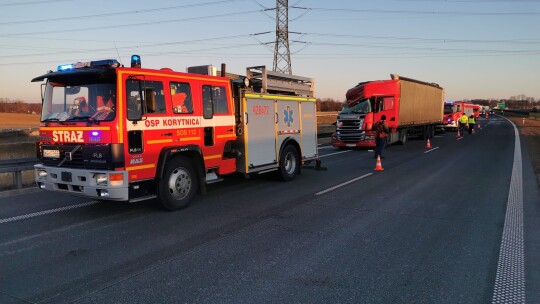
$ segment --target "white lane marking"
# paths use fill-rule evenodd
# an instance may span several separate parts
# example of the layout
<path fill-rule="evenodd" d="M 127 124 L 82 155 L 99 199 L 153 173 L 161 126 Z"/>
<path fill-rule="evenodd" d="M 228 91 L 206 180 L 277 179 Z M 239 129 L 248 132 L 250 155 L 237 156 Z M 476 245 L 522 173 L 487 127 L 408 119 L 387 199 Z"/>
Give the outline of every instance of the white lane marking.
<path fill-rule="evenodd" d="M 439 148 L 440 147 L 435 147 L 431 149 L 424 152 L 424 153 L 428 153 L 433 151 Z"/>
<path fill-rule="evenodd" d="M 319 150 L 324 149 L 336 148 L 330 145 L 326 145 L 324 146 L 319 146 L 318 148 Z"/>
<path fill-rule="evenodd" d="M 319 157 L 321 158 L 334 155 L 345 153 L 351 152 L 351 150 L 347 150 L 349 151 L 344 151 L 332 153 L 320 156 Z"/>
<path fill-rule="evenodd" d="M 519 134 L 517 128 L 513 122 L 507 119 L 512 125 L 514 129 L 515 141 L 513 165 L 505 219 L 495 282 L 492 303 L 525 303 L 525 277 L 524 254 L 523 223 L 523 195 L 522 172 L 522 164 L 520 140 Z"/>
<path fill-rule="evenodd" d="M 465 137 L 460 137 L 458 138 L 457 139 L 457 140 L 461 140 Z"/>
<path fill-rule="evenodd" d="M 17 216 L 8 218 L 0 219 L 0 224 L 31 218 L 44 215 L 60 212 L 77 208 L 93 205 L 98 203 L 101 201 L 90 201 L 84 203 L 57 208 L 28 214 L 22 215 Z"/>
<path fill-rule="evenodd" d="M 319 192 L 315 193 L 316 196 L 318 196 L 326 193 L 331 191 L 349 184 L 367 177 L 371 175 L 373 175 L 373 173 L 368 173 L 364 175 L 353 179 L 343 183 L 337 185 Z"/>

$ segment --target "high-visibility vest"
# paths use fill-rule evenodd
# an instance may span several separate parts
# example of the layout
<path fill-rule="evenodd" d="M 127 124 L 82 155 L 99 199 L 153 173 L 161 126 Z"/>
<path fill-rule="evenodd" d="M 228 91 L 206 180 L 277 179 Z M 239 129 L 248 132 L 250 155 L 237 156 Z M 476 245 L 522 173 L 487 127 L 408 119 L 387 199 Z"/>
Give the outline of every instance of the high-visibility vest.
<path fill-rule="evenodd" d="M 465 115 L 464 115 L 460 117 L 460 122 L 464 124 L 468 122 L 468 117 Z"/>
<path fill-rule="evenodd" d="M 471 119 L 471 116 L 468 120 L 468 123 L 473 124 L 475 124 L 475 120 L 473 116 Z"/>

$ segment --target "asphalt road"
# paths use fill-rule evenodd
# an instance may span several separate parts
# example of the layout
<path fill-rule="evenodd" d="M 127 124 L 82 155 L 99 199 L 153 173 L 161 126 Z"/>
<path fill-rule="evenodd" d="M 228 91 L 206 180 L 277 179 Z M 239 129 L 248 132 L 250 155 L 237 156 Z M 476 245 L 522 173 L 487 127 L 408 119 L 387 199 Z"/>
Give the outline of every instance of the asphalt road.
<path fill-rule="evenodd" d="M 374 172 L 373 152 L 363 150 L 338 150 L 331 147 L 319 147 L 325 171 L 306 168 L 293 182 L 283 183 L 265 175 L 248 180 L 232 175 L 221 183 L 210 185 L 206 196 L 197 198 L 189 208 L 178 212 L 165 212 L 155 201 L 136 204 L 104 203 L 48 192 L 37 192 L 0 198 L 0 303 L 418 303 L 491 303 L 500 282 L 512 293 L 523 294 L 527 303 L 540 303 L 540 200 L 526 148 L 521 149 L 522 179 L 511 182 L 515 167 L 513 126 L 503 118 L 492 116 L 475 135 L 458 140 L 453 132 L 431 139 L 432 151 L 427 151 L 425 141 L 411 139 L 406 146 L 392 146 L 384 151 L 383 172 Z M 511 266 L 520 263 L 519 250 L 510 252 L 509 274 L 502 271 L 499 275 L 502 234 L 508 227 L 522 231 L 523 286 L 506 286 L 505 280 L 521 274 Z M 507 213 L 507 205 L 514 191 L 510 191 L 512 184 L 522 190 L 522 224 L 504 219 L 520 212 Z M 510 250 L 520 246 L 519 242 L 510 243 Z"/>

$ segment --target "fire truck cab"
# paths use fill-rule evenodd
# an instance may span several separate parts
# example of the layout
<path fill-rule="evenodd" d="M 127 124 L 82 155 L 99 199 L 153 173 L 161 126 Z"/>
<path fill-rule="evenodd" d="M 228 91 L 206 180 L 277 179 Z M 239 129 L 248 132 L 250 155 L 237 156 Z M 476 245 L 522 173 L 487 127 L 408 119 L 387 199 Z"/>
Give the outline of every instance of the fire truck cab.
<path fill-rule="evenodd" d="M 225 175 L 237 172 L 246 175 L 275 171 L 282 180 L 292 180 L 299 172 L 302 164 L 314 161 L 319 164 L 316 134 L 316 109 L 313 94 L 313 79 L 267 71 L 264 66 L 247 68 L 245 76 L 226 74 L 224 64 L 220 76 L 215 76 L 215 68 L 208 66 L 190 67 L 186 73 L 165 69 L 158 70 L 141 68 L 139 56 L 133 55 L 131 67 L 124 67 L 115 60 L 104 60 L 58 66 L 58 70 L 35 78 L 31 81 L 47 80 L 42 91 L 43 104 L 37 153 L 41 163 L 35 166 L 36 181 L 39 188 L 98 199 L 135 202 L 158 197 L 166 209 L 174 210 L 186 207 L 197 192 L 204 193 L 206 184 L 218 181 Z"/>

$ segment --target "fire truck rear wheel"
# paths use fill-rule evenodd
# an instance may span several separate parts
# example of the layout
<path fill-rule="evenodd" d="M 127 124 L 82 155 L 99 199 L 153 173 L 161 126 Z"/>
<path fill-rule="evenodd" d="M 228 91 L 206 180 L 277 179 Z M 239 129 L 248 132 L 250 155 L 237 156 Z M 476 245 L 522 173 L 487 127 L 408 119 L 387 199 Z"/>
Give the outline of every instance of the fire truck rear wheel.
<path fill-rule="evenodd" d="M 287 145 L 282 151 L 279 163 L 279 171 L 278 171 L 280 179 L 284 181 L 288 181 L 293 180 L 296 176 L 299 170 L 300 163 L 297 149 L 291 145 Z"/>
<path fill-rule="evenodd" d="M 160 198 L 163 205 L 166 209 L 173 210 L 181 209 L 187 207 L 198 189 L 198 179 L 193 165 L 187 157 L 176 157 L 169 162 L 166 166 L 166 170 L 162 180 L 159 186 Z"/>

